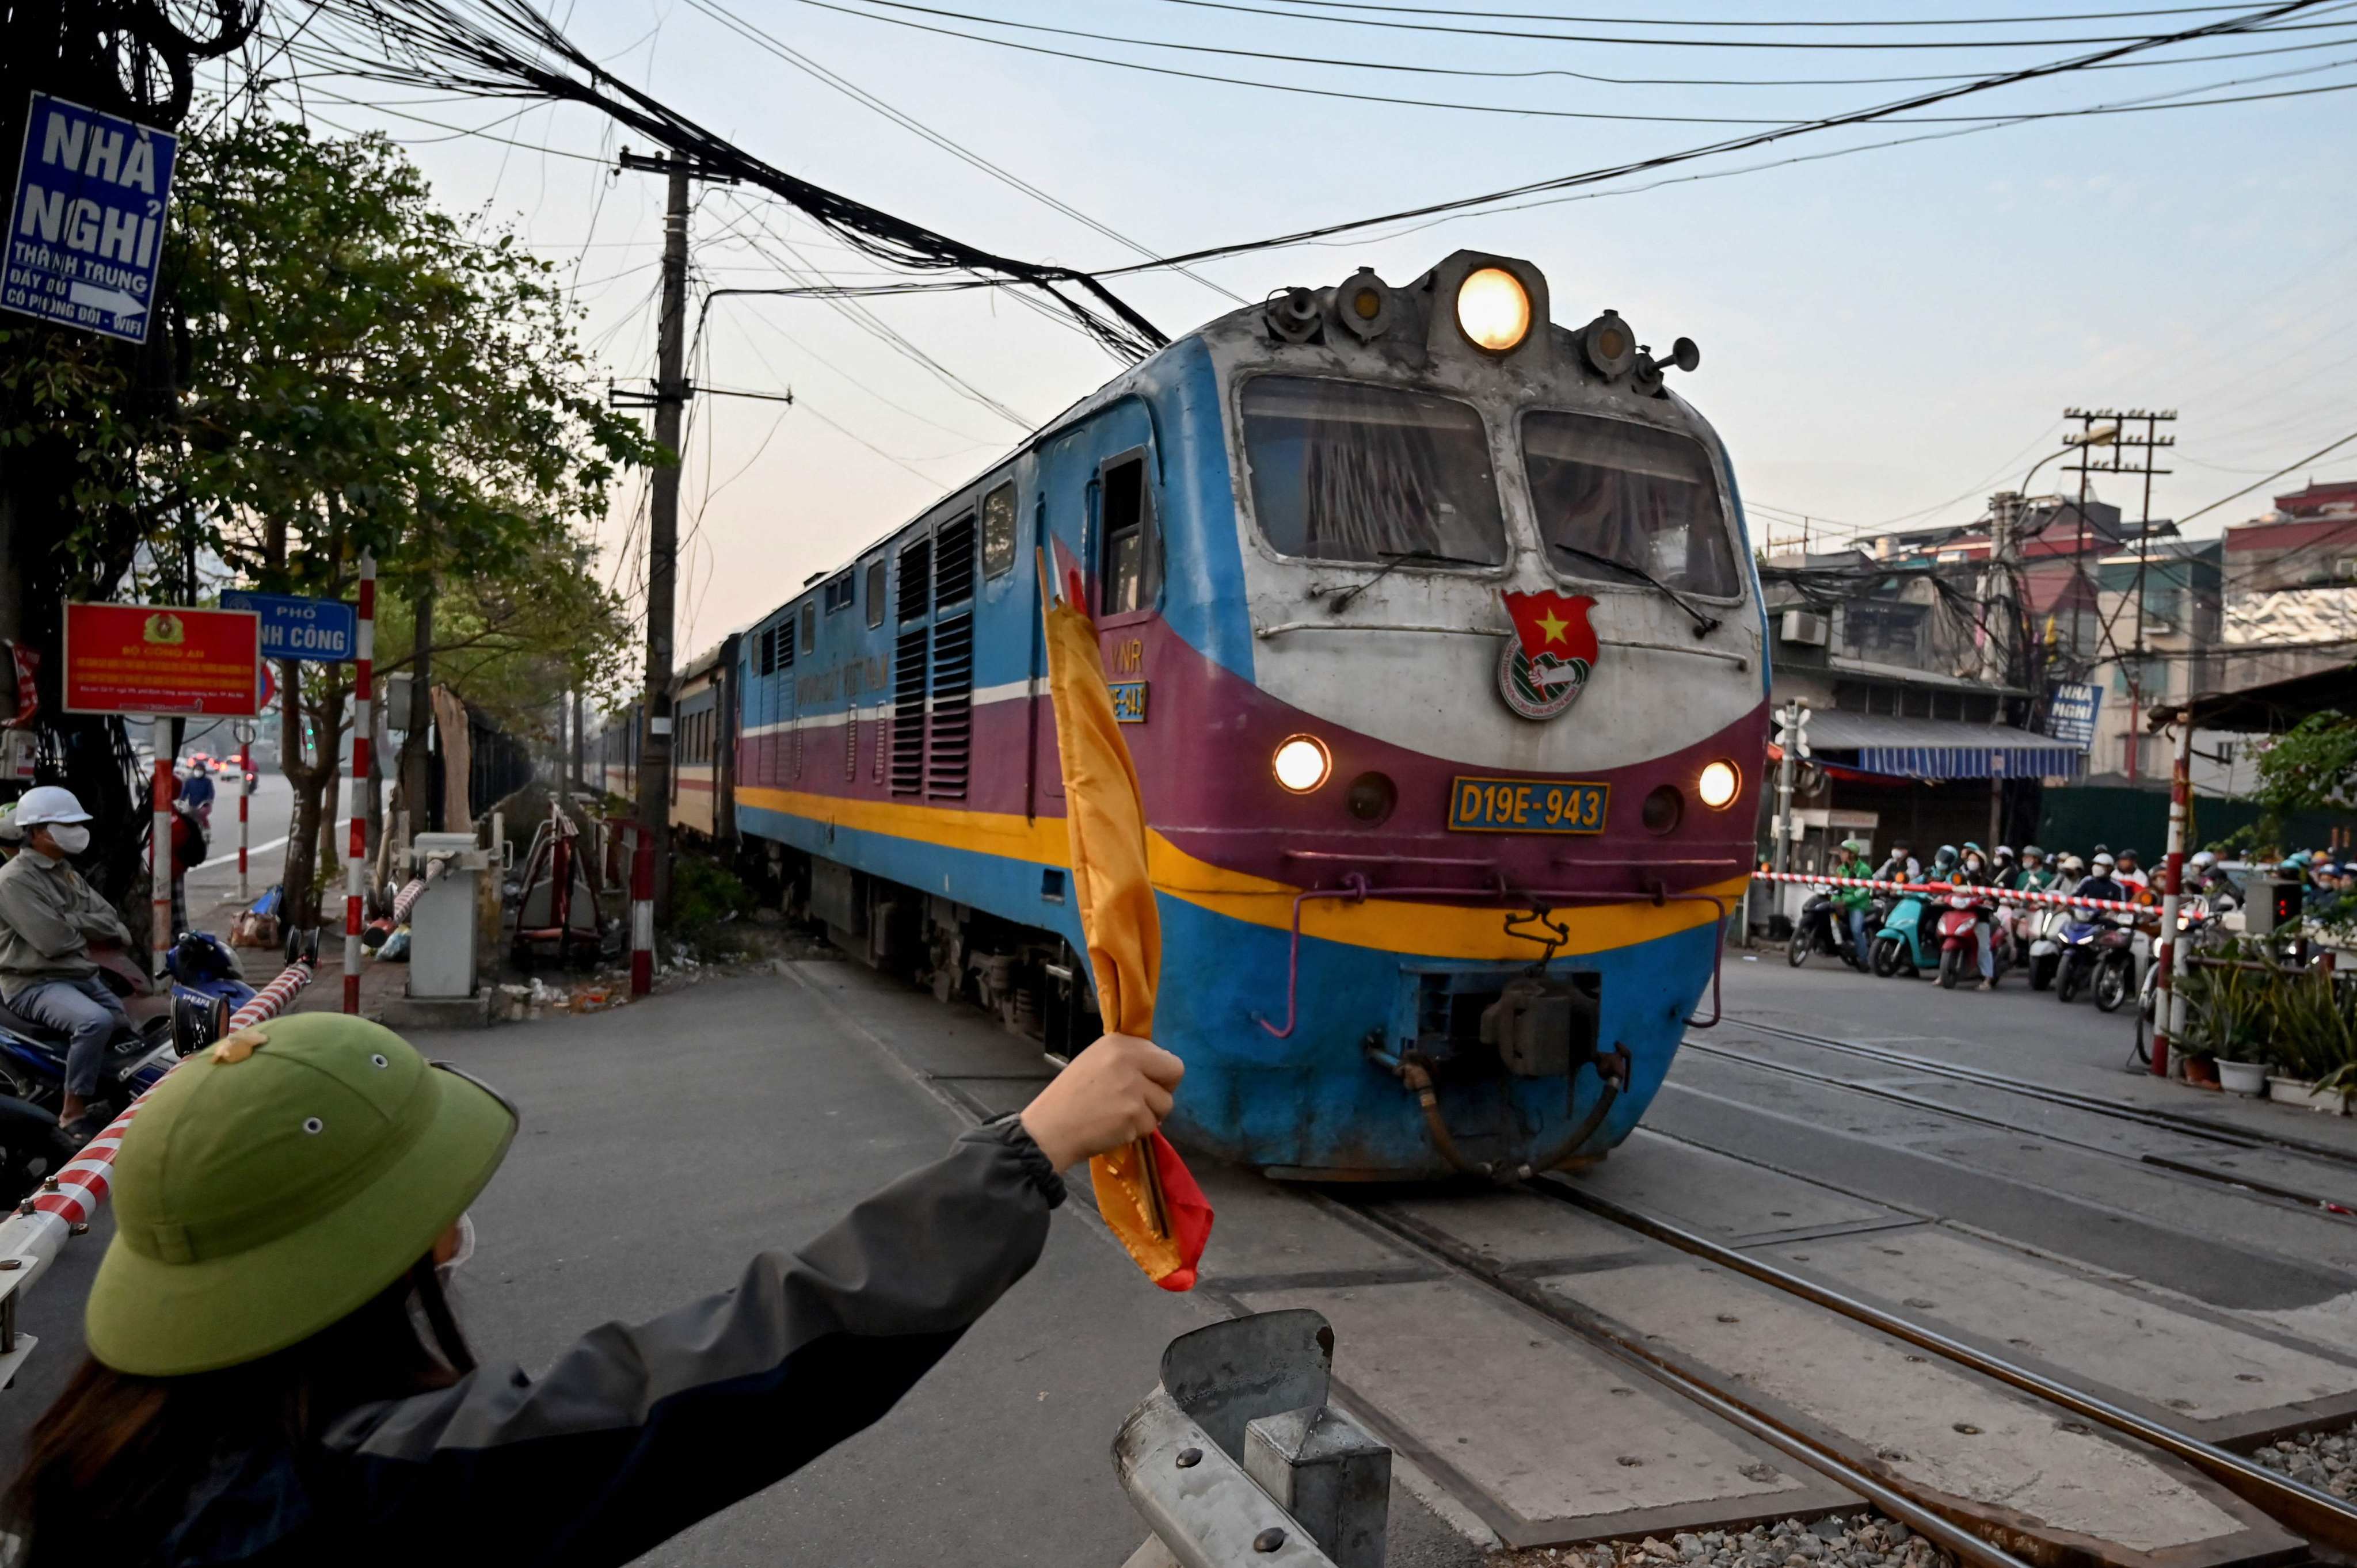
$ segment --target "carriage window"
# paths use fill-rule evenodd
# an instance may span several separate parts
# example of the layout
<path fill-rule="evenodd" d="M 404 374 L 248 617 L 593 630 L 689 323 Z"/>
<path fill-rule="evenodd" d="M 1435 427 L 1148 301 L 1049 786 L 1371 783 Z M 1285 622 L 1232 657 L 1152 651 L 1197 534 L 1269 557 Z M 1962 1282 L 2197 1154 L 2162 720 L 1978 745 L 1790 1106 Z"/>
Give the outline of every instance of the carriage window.
<path fill-rule="evenodd" d="M 1544 410 L 1528 414 L 1523 426 L 1525 461 L 1537 523 L 1555 565 L 1571 575 L 1610 577 L 1610 571 L 1563 546 L 1638 567 L 1675 589 L 1718 596 L 1738 596 L 1741 585 L 1712 465 L 1701 445 L 1688 436 L 1619 420 Z"/>
<path fill-rule="evenodd" d="M 866 626 L 872 629 L 881 626 L 886 613 L 886 562 L 880 559 L 869 564 L 866 572 Z"/>
<path fill-rule="evenodd" d="M 1015 488 L 1011 482 L 993 489 L 984 499 L 982 515 L 985 576 L 992 579 L 1012 569 L 1017 547 Z"/>
<path fill-rule="evenodd" d="M 1101 478 L 1102 557 L 1102 614 L 1118 614 L 1152 608 L 1159 592 L 1160 552 L 1143 458 L 1131 458 L 1105 467 Z"/>
<path fill-rule="evenodd" d="M 814 651 L 816 630 L 816 606 L 806 602 L 802 608 L 800 623 L 801 628 L 800 639 L 802 651 L 806 654 Z"/>
<path fill-rule="evenodd" d="M 1254 513 L 1265 538 L 1282 554 L 1322 560 L 1374 563 L 1418 553 L 1471 564 L 1494 565 L 1506 559 L 1506 546 L 1490 449 L 1480 417 L 1469 405 L 1429 394 L 1320 380 L 1270 376 L 1250 381 L 1243 396 L 1243 424 Z"/>

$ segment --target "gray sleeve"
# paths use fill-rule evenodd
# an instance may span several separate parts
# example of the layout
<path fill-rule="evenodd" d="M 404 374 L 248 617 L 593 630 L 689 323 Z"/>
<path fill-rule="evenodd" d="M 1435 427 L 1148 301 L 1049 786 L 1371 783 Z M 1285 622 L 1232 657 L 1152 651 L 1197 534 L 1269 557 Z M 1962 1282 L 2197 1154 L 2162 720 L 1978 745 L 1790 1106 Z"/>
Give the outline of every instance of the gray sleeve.
<path fill-rule="evenodd" d="M 576 1341 L 536 1383 L 514 1369 L 479 1368 L 448 1391 L 359 1410 L 331 1429 L 325 1446 L 342 1515 L 382 1554 L 431 1560 L 459 1528 L 474 1558 L 536 1568 L 625 1563 L 681 1530 L 771 1484 L 883 1415 L 1038 1259 L 1061 1183 L 1017 1123 L 994 1123 L 962 1134 L 947 1156 L 879 1191 L 798 1253 L 757 1256 L 737 1287 L 637 1326 L 609 1324 Z"/>
<path fill-rule="evenodd" d="M 56 959 L 79 950 L 86 940 L 76 920 L 60 915 L 42 895 L 42 890 L 32 884 L 32 875 L 0 876 L 0 924 L 45 958 Z M 23 854 L 39 853 L 27 848 Z"/>

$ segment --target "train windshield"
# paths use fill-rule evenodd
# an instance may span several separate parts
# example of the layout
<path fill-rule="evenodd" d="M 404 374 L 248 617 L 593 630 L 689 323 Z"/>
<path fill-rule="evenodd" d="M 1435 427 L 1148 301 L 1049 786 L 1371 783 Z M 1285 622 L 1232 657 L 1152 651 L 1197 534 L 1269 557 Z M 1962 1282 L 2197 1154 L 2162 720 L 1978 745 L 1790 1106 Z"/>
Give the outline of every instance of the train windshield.
<path fill-rule="evenodd" d="M 1408 555 L 1431 563 L 1494 565 L 1505 561 L 1506 544 L 1491 450 L 1480 414 L 1469 404 L 1425 393 L 1308 378 L 1265 376 L 1248 382 L 1242 398 L 1243 425 L 1254 514 L 1268 543 L 1285 555 L 1329 561 L 1382 563 Z"/>
<path fill-rule="evenodd" d="M 1742 588 L 1710 459 L 1700 444 L 1684 435 L 1631 423 L 1555 411 L 1533 411 L 1523 420 L 1524 459 L 1538 527 L 1554 564 L 1572 575 L 1594 575 L 1600 557 L 1651 575 L 1674 590 L 1719 596 L 1737 596 Z"/>

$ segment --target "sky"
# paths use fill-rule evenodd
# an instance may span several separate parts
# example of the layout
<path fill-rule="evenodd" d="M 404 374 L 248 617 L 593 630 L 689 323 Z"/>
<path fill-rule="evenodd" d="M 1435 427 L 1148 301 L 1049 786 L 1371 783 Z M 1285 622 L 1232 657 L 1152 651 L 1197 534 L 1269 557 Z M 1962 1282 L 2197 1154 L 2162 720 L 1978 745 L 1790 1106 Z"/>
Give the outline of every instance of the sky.
<path fill-rule="evenodd" d="M 1363 264 L 1403 284 L 1460 247 L 1528 258 L 1547 274 L 1561 325 L 1616 307 L 1650 344 L 1693 337 L 1703 360 L 1679 385 L 1727 440 L 1758 543 L 1816 545 L 1870 532 L 1968 521 L 2059 445 L 2066 406 L 2177 410 L 2152 515 L 2185 516 L 2357 429 L 2357 91 L 2308 91 L 2357 84 L 2357 0 L 2328 0 L 2266 34 L 2201 40 L 1960 99 L 1893 121 L 1793 137 L 1506 209 L 1403 224 L 1114 282 L 1122 295 L 1174 335 L 1286 285 L 1333 285 Z M 604 69 L 790 173 L 987 250 L 1093 269 L 1459 198 L 1886 102 L 1934 87 L 1860 78 L 1975 78 L 2072 58 L 2255 9 L 2104 0 L 1722 0 L 1715 5 L 1609 0 L 543 0 Z M 1121 367 L 1092 341 L 1001 290 L 849 303 L 703 293 L 896 276 L 770 196 L 708 186 L 692 219 L 697 382 L 796 398 L 699 397 L 685 446 L 679 649 L 683 658 L 748 622 L 964 481 Z M 299 33 L 272 102 L 328 130 L 381 129 L 406 145 L 447 206 L 512 231 L 563 268 L 597 360 L 622 381 L 652 376 L 662 180 L 611 168 L 630 136 L 597 113 L 331 80 L 312 70 Z M 610 580 L 642 604 L 644 486 L 631 485 L 601 527 Z M 1927 116 L 2014 116 L 2151 100 L 2289 93 L 2257 102 L 2053 118 L 1989 128 Z M 2195 535 L 2260 514 L 2298 471 L 2189 523 Z M 311 22 L 305 0 L 271 0 L 260 53 Z M 2098 477 L 2093 493 L 2139 514 L 2142 481 Z M 2356 442 L 2314 465 L 2316 478 L 2357 476 Z M 1232 79 L 1452 106 L 1256 90 Z M 1165 46 L 1064 36 L 1073 28 Z"/>

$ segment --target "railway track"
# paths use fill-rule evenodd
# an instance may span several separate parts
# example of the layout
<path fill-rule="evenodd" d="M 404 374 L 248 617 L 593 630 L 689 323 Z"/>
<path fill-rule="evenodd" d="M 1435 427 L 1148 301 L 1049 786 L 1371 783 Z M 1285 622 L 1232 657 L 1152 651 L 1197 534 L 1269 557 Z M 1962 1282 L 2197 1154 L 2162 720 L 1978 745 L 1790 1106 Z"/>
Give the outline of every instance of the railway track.
<path fill-rule="evenodd" d="M 1361 1202 L 1329 1193 L 1318 1200 L 1378 1228 L 1391 1241 L 1529 1309 L 1610 1354 L 1635 1362 L 1688 1401 L 1856 1493 L 1976 1568 L 2083 1568 L 2104 1558 L 2082 1545 L 2061 1544 L 1996 1507 L 1979 1509 L 1953 1495 L 1914 1486 L 1850 1442 L 1795 1421 L 1736 1379 L 1722 1376 L 1659 1347 L 1656 1338 L 1585 1309 L 1441 1227 L 1386 1201 Z M 2006 1388 L 2185 1464 L 2311 1543 L 2341 1554 L 2357 1552 L 2357 1507 L 2074 1385 L 2021 1366 L 1652 1216 L 1584 1190 L 1574 1180 L 1552 1176 L 1527 1183 L 1530 1191 L 1734 1274 L 1738 1274 L 2001 1384 Z"/>
<path fill-rule="evenodd" d="M 2357 1220 L 2357 1208 L 2331 1197 L 2149 1153 L 2129 1153 L 2109 1145 L 1956 1106 L 1884 1084 L 1867 1083 L 1756 1056 L 1722 1045 L 1688 1039 L 1680 1050 L 1879 1100 L 1958 1121 L 2030 1136 L 2101 1156 L 2289 1203 L 2345 1220 Z M 2015 1093 L 2023 1099 L 2050 1103 L 2245 1152 L 2265 1149 L 2305 1158 L 2319 1158 L 2319 1145 L 2233 1130 L 2181 1126 L 2170 1114 L 2108 1105 L 2099 1100 L 2012 1082 L 1997 1076 L 1924 1064 L 1904 1053 L 1886 1053 L 1800 1032 L 1746 1023 L 1740 1026 L 1828 1050 L 1865 1056 L 1947 1079 Z"/>
<path fill-rule="evenodd" d="M 2357 1154 L 2317 1142 L 2223 1123 L 2184 1113 L 2126 1105 L 2068 1090 L 2023 1083 L 2002 1075 L 1863 1042 L 1845 1040 L 1731 1015 L 1726 1022 L 1740 1028 L 1916 1072 L 2006 1091 L 2015 1096 L 2244 1149 L 2267 1149 L 2357 1169 Z"/>

